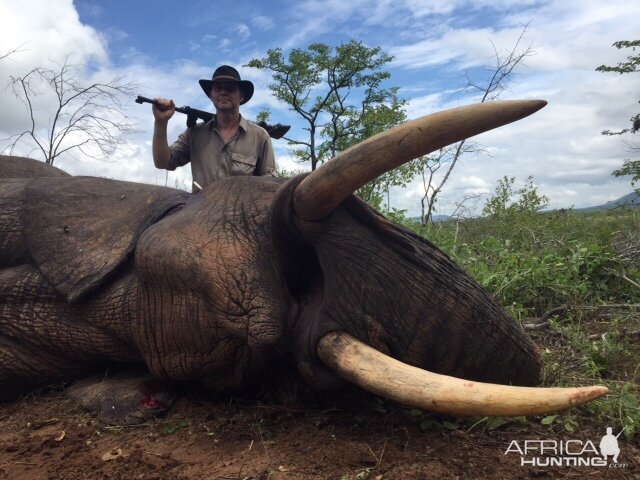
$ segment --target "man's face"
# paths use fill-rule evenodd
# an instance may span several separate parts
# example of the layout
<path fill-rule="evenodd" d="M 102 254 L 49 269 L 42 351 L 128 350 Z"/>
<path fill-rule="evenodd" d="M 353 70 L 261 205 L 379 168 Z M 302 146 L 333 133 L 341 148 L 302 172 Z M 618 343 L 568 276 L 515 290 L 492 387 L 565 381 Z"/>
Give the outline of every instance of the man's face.
<path fill-rule="evenodd" d="M 210 94 L 210 97 L 217 111 L 231 111 L 239 109 L 240 102 L 244 99 L 244 96 L 240 89 L 238 84 L 234 82 L 215 82 L 212 87 Z"/>

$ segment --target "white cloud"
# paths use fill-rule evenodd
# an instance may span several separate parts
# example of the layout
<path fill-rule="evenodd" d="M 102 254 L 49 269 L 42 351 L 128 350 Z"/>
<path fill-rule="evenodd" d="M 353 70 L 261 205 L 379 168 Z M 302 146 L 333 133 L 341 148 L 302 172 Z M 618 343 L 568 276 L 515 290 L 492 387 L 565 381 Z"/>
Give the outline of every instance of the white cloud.
<path fill-rule="evenodd" d="M 294 27 L 290 33 L 289 37 L 281 47 L 285 49 L 305 47 L 311 37 L 334 31 L 347 22 L 359 9 L 365 0 L 352 0 L 348 1 L 340 0 L 327 0 L 322 2 L 318 2 L 313 0 L 306 0 L 296 4 L 295 8 L 291 10 L 288 14 L 291 18 L 290 24 Z"/>
<path fill-rule="evenodd" d="M 251 32 L 249 28 L 246 24 L 237 24 L 234 30 L 238 34 L 240 42 L 245 40 L 251 36 Z"/>
<path fill-rule="evenodd" d="M 424 96 L 411 98 L 408 102 L 407 109 L 407 117 L 410 119 L 418 118 L 425 115 L 435 112 L 442 109 L 445 102 L 443 92 L 436 93 L 430 94 Z M 402 89 L 401 95 L 405 96 L 407 95 Z"/>
<path fill-rule="evenodd" d="M 450 0 L 431 0 L 427 1 L 423 0 L 407 0 L 406 5 L 415 17 L 419 18 L 431 15 L 437 14 L 441 15 L 451 13 L 458 7 L 461 2 L 458 2 Z"/>
<path fill-rule="evenodd" d="M 269 17 L 261 15 L 254 15 L 250 18 L 250 22 L 259 29 L 263 31 L 267 31 L 272 29 L 276 26 L 274 20 Z"/>
<path fill-rule="evenodd" d="M 36 65 L 43 66 L 55 61 L 61 62 L 71 54 L 74 62 L 88 64 L 92 62 L 105 63 L 108 59 L 104 38 L 92 28 L 81 23 L 71 0 L 62 0 L 54 2 L 44 2 L 36 0 L 26 0 L 21 2 L 3 1 L 0 5 L 0 16 L 3 24 L 0 30 L 0 44 L 7 50 L 23 45 L 22 51 L 0 65 L 3 75 L 24 73 Z"/>
<path fill-rule="evenodd" d="M 471 189 L 481 189 L 484 191 L 490 187 L 490 186 L 485 179 L 475 176 L 462 176 L 460 180 L 461 185 L 466 186 Z"/>
<path fill-rule="evenodd" d="M 390 53 L 395 57 L 394 64 L 398 66 L 413 69 L 418 69 L 455 63 L 455 68 L 463 70 L 484 65 L 492 65 L 496 49 L 504 58 L 506 50 L 510 50 L 516 43 L 522 31 L 522 26 L 517 24 L 501 30 L 486 27 L 480 28 L 455 28 L 450 26 L 442 27 L 436 36 L 430 36 L 416 42 L 390 48 Z M 529 44 L 525 38 L 521 46 L 526 48 Z M 527 37 L 532 37 L 531 33 Z"/>
<path fill-rule="evenodd" d="M 533 41 L 537 55 L 527 58 L 526 68 L 520 69 L 503 98 L 545 98 L 550 104 L 540 112 L 516 124 L 481 135 L 477 140 L 490 149 L 491 157 L 469 157 L 460 162 L 445 188 L 438 206 L 443 213 L 452 211 L 454 201 L 470 191 L 464 180 L 470 177 L 482 179 L 491 189 L 503 174 L 521 179 L 533 174 L 541 192 L 551 197 L 553 206 L 589 206 L 615 199 L 631 190 L 628 180 L 614 179 L 611 174 L 629 155 L 621 138 L 601 136 L 603 129 L 621 127 L 637 110 L 637 80 L 631 75 L 602 74 L 594 70 L 600 64 L 617 64 L 626 54 L 611 47 L 614 40 L 637 38 L 637 20 L 640 16 L 640 6 L 626 2 L 603 3 L 564 1 L 535 4 L 523 14 L 513 13 L 491 27 L 453 28 L 450 24 L 390 49 L 398 66 L 419 71 L 441 66 L 453 70 L 487 64 L 492 52 L 490 38 L 499 50 L 510 49 L 521 29 L 519 22 L 532 20 L 525 36 Z M 432 94 L 410 99 L 408 110 L 411 118 L 452 106 L 445 95 Z M 400 206 L 414 213 L 420 208 L 416 197 L 405 200 L 399 195 Z M 418 180 L 410 188 L 420 189 Z"/>
<path fill-rule="evenodd" d="M 188 42 L 190 51 L 194 52 L 199 51 L 204 48 L 208 48 L 208 44 L 209 44 L 218 38 L 216 35 L 210 34 L 204 34 L 198 41 L 190 40 Z"/>

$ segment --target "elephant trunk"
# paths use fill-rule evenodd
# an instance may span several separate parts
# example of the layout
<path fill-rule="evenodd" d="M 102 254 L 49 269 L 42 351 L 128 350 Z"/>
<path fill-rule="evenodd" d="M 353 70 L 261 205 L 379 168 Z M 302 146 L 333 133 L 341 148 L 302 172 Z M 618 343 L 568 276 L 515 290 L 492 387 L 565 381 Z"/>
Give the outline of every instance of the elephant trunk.
<path fill-rule="evenodd" d="M 343 332 L 335 332 L 326 335 L 320 339 L 317 348 L 318 355 L 327 366 L 347 380 L 377 395 L 411 406 L 441 413 L 468 416 L 503 416 L 508 417 L 552 413 L 584 404 L 608 393 L 608 388 L 603 386 L 568 388 L 548 388 L 518 387 L 470 381 L 427 371 L 406 364 L 381 353 L 364 343 Z"/>

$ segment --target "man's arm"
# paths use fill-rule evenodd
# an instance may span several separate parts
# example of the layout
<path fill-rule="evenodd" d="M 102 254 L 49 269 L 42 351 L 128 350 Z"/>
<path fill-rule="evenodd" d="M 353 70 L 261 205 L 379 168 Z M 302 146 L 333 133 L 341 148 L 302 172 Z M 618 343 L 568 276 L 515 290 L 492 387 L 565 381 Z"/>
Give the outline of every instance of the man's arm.
<path fill-rule="evenodd" d="M 175 112 L 175 105 L 173 100 L 159 99 L 154 99 L 154 103 L 152 109 L 155 118 L 152 145 L 152 153 L 155 166 L 160 169 L 174 170 L 176 167 L 171 165 L 171 151 L 168 144 L 167 133 L 167 128 L 168 122 Z"/>

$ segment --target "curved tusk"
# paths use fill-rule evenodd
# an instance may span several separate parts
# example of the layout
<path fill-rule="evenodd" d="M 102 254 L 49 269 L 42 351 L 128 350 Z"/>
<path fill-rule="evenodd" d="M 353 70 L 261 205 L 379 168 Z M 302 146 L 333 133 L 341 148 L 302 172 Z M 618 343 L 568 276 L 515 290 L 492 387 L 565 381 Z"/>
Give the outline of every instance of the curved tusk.
<path fill-rule="evenodd" d="M 526 117 L 545 106 L 547 102 L 542 100 L 488 102 L 446 110 L 404 123 L 370 138 L 344 151 L 305 178 L 296 189 L 294 195 L 294 206 L 296 214 L 304 220 L 313 221 L 323 219 L 334 210 L 343 200 L 362 186 L 381 175 L 411 160 L 467 138 Z"/>
<path fill-rule="evenodd" d="M 603 386 L 568 388 L 548 388 L 520 387 L 476 382 L 433 373 L 403 363 L 383 354 L 343 332 L 334 332 L 321 337 L 316 351 L 325 364 L 347 380 L 377 395 L 411 406 L 441 413 L 469 416 L 503 416 L 507 417 L 542 414 L 560 411 L 586 403 L 608 393 L 608 388 Z"/>

